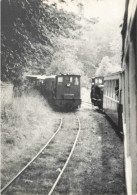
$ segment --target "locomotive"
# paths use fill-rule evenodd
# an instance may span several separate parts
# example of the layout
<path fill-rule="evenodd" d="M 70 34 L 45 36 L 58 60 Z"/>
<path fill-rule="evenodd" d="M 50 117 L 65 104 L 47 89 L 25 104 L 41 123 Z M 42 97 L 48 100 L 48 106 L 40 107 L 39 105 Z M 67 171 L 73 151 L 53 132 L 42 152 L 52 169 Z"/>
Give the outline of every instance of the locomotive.
<path fill-rule="evenodd" d="M 78 105 L 79 107 L 81 103 L 80 92 L 80 75 L 58 74 L 60 75 L 54 75 L 48 76 L 42 75 L 27 75 L 27 79 L 32 83 L 33 83 L 34 87 L 40 91 L 42 95 L 46 97 L 50 104 L 52 104 L 60 108 L 64 108 L 68 110 L 78 108 Z"/>
<path fill-rule="evenodd" d="M 103 94 L 104 82 L 104 78 L 102 77 L 93 77 L 92 80 L 91 91 L 90 98 L 91 96 L 91 101 L 94 106 L 98 106 L 100 110 L 101 109 L 103 108 Z"/>

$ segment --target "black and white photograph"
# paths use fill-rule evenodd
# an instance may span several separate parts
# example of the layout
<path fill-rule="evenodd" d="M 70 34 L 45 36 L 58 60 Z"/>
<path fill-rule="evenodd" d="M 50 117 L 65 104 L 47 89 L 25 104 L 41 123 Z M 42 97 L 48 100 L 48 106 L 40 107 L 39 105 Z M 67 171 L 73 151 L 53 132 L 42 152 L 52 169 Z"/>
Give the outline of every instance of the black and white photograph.
<path fill-rule="evenodd" d="M 137 195 L 137 0 L 1 0 L 1 79 L 0 83 L 1 97 L 0 110 L 1 110 L 0 155 L 0 195 Z"/>

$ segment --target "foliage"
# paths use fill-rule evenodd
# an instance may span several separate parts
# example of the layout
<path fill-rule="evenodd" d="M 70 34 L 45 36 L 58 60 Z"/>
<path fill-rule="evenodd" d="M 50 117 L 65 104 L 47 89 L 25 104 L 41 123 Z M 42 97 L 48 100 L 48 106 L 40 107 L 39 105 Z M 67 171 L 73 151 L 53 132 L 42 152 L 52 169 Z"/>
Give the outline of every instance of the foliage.
<path fill-rule="evenodd" d="M 105 64 L 109 65 L 110 64 L 114 67 L 120 66 L 120 46 L 119 32 L 115 32 L 115 26 L 111 28 L 110 34 L 104 30 L 100 24 L 99 18 L 92 18 L 86 19 L 83 17 L 78 17 L 72 13 L 68 13 L 66 10 L 68 6 L 68 1 L 61 1 L 55 0 L 51 1 L 33 0 L 2 0 L 1 4 L 2 6 L 2 81 L 12 81 L 16 85 L 21 85 L 26 74 L 46 74 L 71 73 L 81 74 L 84 81 L 93 76 L 97 70 L 98 75 L 102 66 L 104 70 L 106 69 Z M 65 5 L 65 9 L 59 9 L 60 5 Z"/>
<path fill-rule="evenodd" d="M 75 23 L 74 16 L 66 13 L 63 10 L 59 11 L 54 7 L 43 4 L 41 0 L 19 0 L 2 0 L 1 4 L 2 8 L 2 80 L 6 82 L 8 80 L 13 82 L 18 85 L 21 81 L 24 73 L 34 73 L 41 74 L 46 73 L 46 70 L 50 65 L 54 51 L 54 46 L 58 36 L 69 37 L 70 35 L 69 31 L 70 29 L 74 30 L 79 27 Z"/>
<path fill-rule="evenodd" d="M 77 44 L 78 40 L 75 38 L 71 38 L 73 37 L 67 38 L 67 39 L 61 36 L 60 36 L 56 44 L 57 49 L 53 56 L 51 64 L 48 70 L 50 74 L 57 74 L 61 73 L 66 74 L 68 73 L 73 74 L 84 74 L 82 70 L 83 66 L 81 62 L 78 60 L 77 55 Z"/>
<path fill-rule="evenodd" d="M 35 156 L 35 152 L 45 144 L 45 140 L 48 140 L 54 132 L 56 126 L 60 121 L 60 116 L 54 112 L 52 110 L 49 106 L 45 99 L 35 91 L 28 94 L 24 94 L 20 97 L 12 97 L 12 102 L 4 105 L 5 109 L 2 110 L 1 129 L 1 157 L 2 155 L 1 161 L 2 165 L 1 176 L 2 185 L 8 183 L 9 179 L 16 174 L 16 172 L 20 170 L 24 163 L 26 164 L 30 160 Z M 15 166 L 15 173 L 14 170 L 13 166 Z"/>
<path fill-rule="evenodd" d="M 117 65 L 114 66 L 108 56 L 105 56 L 102 60 L 100 64 L 99 65 L 98 69 L 96 71 L 95 76 L 107 76 L 105 75 L 110 74 L 121 70 L 121 69 L 118 65 L 116 66 Z"/>

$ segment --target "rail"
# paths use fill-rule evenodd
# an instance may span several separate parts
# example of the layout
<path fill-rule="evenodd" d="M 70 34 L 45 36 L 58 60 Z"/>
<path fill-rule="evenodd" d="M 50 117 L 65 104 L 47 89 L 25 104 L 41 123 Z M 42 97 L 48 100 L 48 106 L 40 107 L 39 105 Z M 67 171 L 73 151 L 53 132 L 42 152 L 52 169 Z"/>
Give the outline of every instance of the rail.
<path fill-rule="evenodd" d="M 91 102 L 87 102 L 83 101 L 81 102 L 86 103 L 92 105 Z"/>
<path fill-rule="evenodd" d="M 30 165 L 42 152 L 48 145 L 55 136 L 59 131 L 61 129 L 62 123 L 62 117 L 60 123 L 60 124 L 57 130 L 56 131 L 51 137 L 48 141 L 42 148 L 33 158 L 30 162 L 29 160 L 29 162 L 22 170 L 17 173 L 18 174 L 14 176 L 13 179 L 12 179 L 1 189 L 0 194 L 2 194 L 15 180 L 27 169 Z"/>
<path fill-rule="evenodd" d="M 77 115 L 76 115 L 78 122 L 79 125 L 78 132 L 73 145 L 70 153 L 61 171 L 53 185 L 49 193 L 47 194 L 50 195 L 53 193 L 53 192 L 61 177 L 70 159 L 74 150 L 79 136 L 81 128 L 80 121 Z"/>

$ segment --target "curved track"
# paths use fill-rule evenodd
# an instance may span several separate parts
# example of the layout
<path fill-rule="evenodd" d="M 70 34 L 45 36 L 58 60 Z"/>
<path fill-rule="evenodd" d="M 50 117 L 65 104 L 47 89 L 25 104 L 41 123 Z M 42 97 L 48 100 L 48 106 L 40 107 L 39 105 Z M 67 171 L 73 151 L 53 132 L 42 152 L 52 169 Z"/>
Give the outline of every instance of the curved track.
<path fill-rule="evenodd" d="M 85 103 L 91 105 L 93 104 L 90 102 L 88 102 L 82 101 L 82 103 Z"/>
<path fill-rule="evenodd" d="M 62 120 L 61 118 L 60 124 L 57 130 L 56 131 L 48 141 L 43 147 L 33 158 L 22 170 L 18 172 L 19 173 L 12 178 L 14 179 L 12 179 L 2 188 L 0 192 L 2 194 L 5 190 L 6 192 L 6 188 L 7 190 L 9 186 L 23 173 L 31 164 L 31 163 L 35 161 L 36 159 L 42 152 L 49 144 L 55 136 L 59 131 L 61 128 L 62 124 Z"/>
<path fill-rule="evenodd" d="M 48 189 L 49 192 L 46 193 L 49 195 L 51 195 L 55 189 L 55 188 L 57 185 L 62 175 L 63 174 L 72 155 L 76 145 L 80 132 L 80 121 L 77 115 L 75 115 L 78 122 L 78 128 L 74 127 L 72 128 L 79 130 L 75 133 L 72 131 L 76 131 L 75 130 L 71 131 L 72 133 L 72 134 L 73 140 L 71 145 L 73 146 L 69 147 L 71 146 L 67 147 L 69 146 L 66 147 L 70 148 L 70 151 L 67 156 L 68 156 L 66 160 L 63 163 L 61 167 L 62 167 L 60 171 L 59 175 L 57 175 L 57 180 L 56 178 L 53 182 L 52 180 L 53 184 L 53 187 L 51 184 L 51 189 Z M 57 134 L 60 130 L 61 129 L 62 129 L 60 133 L 57 135 L 55 141 L 57 138 L 57 136 L 60 140 L 60 134 L 66 135 L 66 130 L 62 132 L 63 129 L 61 128 L 62 126 L 62 120 L 61 118 L 60 124 L 57 130 L 56 131 L 48 141 L 43 147 L 37 154 L 23 169 L 12 179 L 1 189 L 1 193 L 2 193 L 9 190 L 7 189 L 14 183 L 17 178 L 21 178 L 19 177 L 24 174 L 21 174 L 36 160 L 39 155 L 43 153 L 43 151 L 49 144 Z M 62 145 L 60 145 L 61 141 L 60 144 L 59 142 L 60 147 L 64 147 L 62 143 Z M 66 154 L 63 154 L 63 156 L 65 155 L 66 157 Z M 70 129 L 68 129 L 67 132 L 69 132 L 68 130 Z M 50 153 L 52 154 L 51 150 Z M 71 128 L 71 123 L 70 126 Z M 73 134 L 74 133 L 74 136 Z M 56 159 L 56 156 L 55 157 Z"/>
<path fill-rule="evenodd" d="M 48 194 L 49 195 L 51 195 L 53 192 L 61 177 L 70 159 L 75 148 L 79 135 L 81 128 L 79 127 L 81 127 L 79 118 L 77 117 L 79 116 L 76 116 L 78 121 L 79 126 L 78 129 L 78 133 L 77 134 L 74 142 L 70 153 L 61 171 L 57 178 L 50 191 Z"/>

